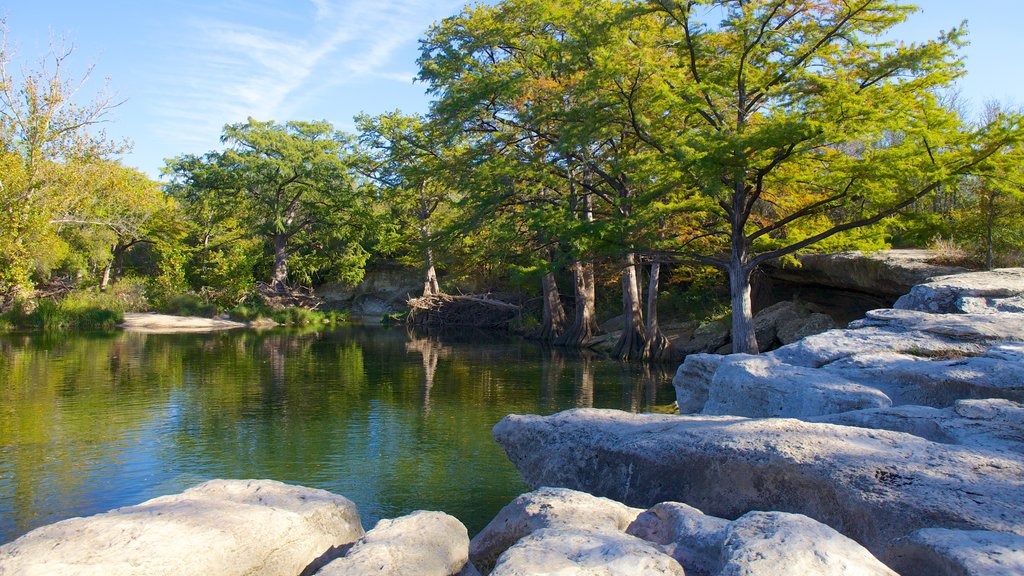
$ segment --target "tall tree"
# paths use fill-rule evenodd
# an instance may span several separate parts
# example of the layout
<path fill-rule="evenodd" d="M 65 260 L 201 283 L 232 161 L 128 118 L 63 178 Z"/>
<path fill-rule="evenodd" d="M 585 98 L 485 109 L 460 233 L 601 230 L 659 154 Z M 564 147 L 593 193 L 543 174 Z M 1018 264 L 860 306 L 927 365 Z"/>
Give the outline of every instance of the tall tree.
<path fill-rule="evenodd" d="M 350 139 L 326 122 L 261 122 L 250 118 L 247 122 L 225 126 L 222 141 L 229 147 L 224 152 L 209 152 L 202 156 L 187 155 L 171 160 L 167 169 L 177 186 L 190 189 L 182 194 L 209 199 L 207 207 L 229 206 L 249 232 L 265 240 L 272 257 L 267 281 L 274 290 L 285 290 L 298 262 L 302 280 L 310 280 L 313 274 L 321 273 L 352 282 L 361 278 L 367 254 L 358 241 L 363 207 L 359 191 L 352 178 L 347 159 Z"/>
<path fill-rule="evenodd" d="M 658 65 L 672 100 L 662 113 L 685 121 L 673 133 L 648 128 L 657 118 L 638 116 L 634 126 L 642 138 L 677 162 L 685 183 L 711 200 L 709 227 L 697 235 L 720 241 L 712 253 L 683 253 L 689 257 L 727 270 L 732 294 L 733 352 L 757 353 L 750 298 L 750 273 L 760 264 L 884 220 L 959 175 L 985 169 L 985 161 L 1022 137 L 1020 119 L 1002 116 L 976 130 L 966 129 L 935 95 L 964 72 L 956 51 L 965 36 L 963 26 L 941 34 L 936 40 L 912 45 L 885 39 L 885 35 L 915 9 L 890 0 L 651 0 L 636 3 L 638 17 L 656 16 L 663 23 L 664 38 L 649 47 L 650 65 Z M 722 16 L 715 26 L 701 20 L 710 14 Z"/>

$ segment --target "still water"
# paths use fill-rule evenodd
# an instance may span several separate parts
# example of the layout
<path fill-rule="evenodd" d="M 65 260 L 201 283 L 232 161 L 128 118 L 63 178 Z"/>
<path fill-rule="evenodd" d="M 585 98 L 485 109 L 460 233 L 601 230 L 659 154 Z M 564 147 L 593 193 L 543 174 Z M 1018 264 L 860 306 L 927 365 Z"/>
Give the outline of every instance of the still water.
<path fill-rule="evenodd" d="M 182 490 L 211 478 L 267 478 L 333 491 L 357 503 L 365 526 L 419 509 L 443 510 L 461 519 L 474 534 L 508 501 L 527 489 L 489 432 L 506 413 L 551 413 L 571 407 L 592 406 L 638 411 L 674 400 L 669 373 L 596 357 L 546 350 L 530 342 L 471 331 L 447 336 L 411 335 L 403 328 L 352 326 L 324 331 L 284 331 L 162 335 L 133 333 L 0 335 L 0 544 L 39 526 L 73 516 L 88 515 Z"/>

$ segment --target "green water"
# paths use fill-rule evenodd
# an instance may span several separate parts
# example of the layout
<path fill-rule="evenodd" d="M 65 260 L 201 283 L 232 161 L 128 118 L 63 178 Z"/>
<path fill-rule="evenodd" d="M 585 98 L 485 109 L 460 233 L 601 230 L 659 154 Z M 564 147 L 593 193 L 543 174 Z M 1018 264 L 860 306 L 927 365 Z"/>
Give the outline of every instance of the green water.
<path fill-rule="evenodd" d="M 610 407 L 638 411 L 674 400 L 669 374 L 591 356 L 582 357 L 543 349 L 532 343 L 470 331 L 445 337 L 411 336 L 403 329 L 354 326 L 319 332 L 234 332 L 198 335 L 107 334 L 0 335 L 0 544 L 36 527 L 69 517 L 92 514 L 182 490 L 211 478 L 267 478 L 330 490 L 356 502 L 365 526 L 419 509 L 443 510 L 461 519 L 474 534 L 509 500 L 527 489 L 490 436 L 491 427 L 507 413 L 549 413 L 576 406 Z"/>

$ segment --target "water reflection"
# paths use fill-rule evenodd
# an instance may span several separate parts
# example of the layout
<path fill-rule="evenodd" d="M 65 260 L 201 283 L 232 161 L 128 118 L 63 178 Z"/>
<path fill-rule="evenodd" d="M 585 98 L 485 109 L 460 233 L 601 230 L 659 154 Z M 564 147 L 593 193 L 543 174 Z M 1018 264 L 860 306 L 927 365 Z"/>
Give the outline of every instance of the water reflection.
<path fill-rule="evenodd" d="M 525 487 L 490 435 L 490 428 L 507 413 L 550 413 L 577 405 L 639 410 L 671 400 L 670 372 L 612 362 L 594 354 L 542 349 L 530 343 L 481 333 L 407 334 L 404 329 L 353 326 L 335 330 L 240 332 L 203 335 L 0 335 L 0 543 L 32 528 L 70 516 L 90 514 L 180 490 L 209 478 L 270 478 L 332 490 L 357 502 L 366 524 L 419 509 L 443 509 L 461 518 L 473 533 Z"/>

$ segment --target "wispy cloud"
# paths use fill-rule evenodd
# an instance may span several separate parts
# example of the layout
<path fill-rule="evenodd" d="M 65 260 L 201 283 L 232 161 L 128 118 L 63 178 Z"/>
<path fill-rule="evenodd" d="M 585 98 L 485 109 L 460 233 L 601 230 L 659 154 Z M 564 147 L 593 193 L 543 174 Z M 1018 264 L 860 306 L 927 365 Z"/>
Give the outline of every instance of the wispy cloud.
<path fill-rule="evenodd" d="M 248 116 L 264 119 L 285 120 L 324 91 L 371 80 L 411 83 L 415 65 L 410 61 L 396 61 L 396 53 L 416 40 L 431 22 L 458 9 L 462 2 L 433 2 L 429 0 L 387 0 L 380 2 L 361 2 L 354 0 L 311 0 L 302 8 L 280 13 L 253 0 L 233 6 L 231 10 L 193 16 L 185 22 L 179 42 L 176 72 L 160 83 L 163 94 L 159 104 L 160 132 L 192 143 L 215 142 L 224 123 L 244 120 Z"/>

